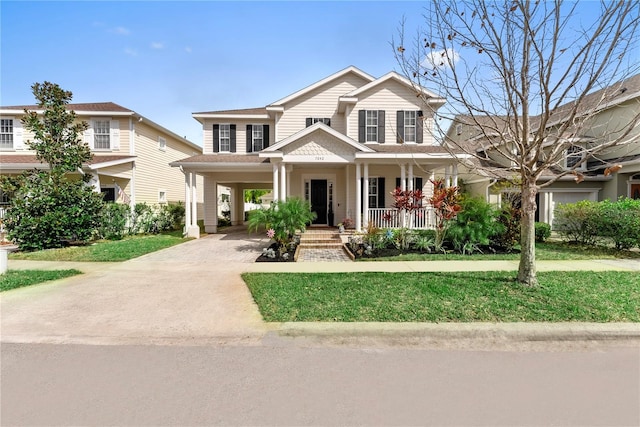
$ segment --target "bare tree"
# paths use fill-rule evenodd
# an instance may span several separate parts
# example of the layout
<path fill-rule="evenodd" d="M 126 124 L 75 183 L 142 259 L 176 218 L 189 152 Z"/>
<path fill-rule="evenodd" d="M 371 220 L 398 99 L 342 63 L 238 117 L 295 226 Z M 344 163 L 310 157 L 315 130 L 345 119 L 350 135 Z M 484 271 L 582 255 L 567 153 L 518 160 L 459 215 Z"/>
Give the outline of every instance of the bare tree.
<path fill-rule="evenodd" d="M 551 184 L 567 174 L 574 174 L 577 183 L 584 179 L 578 169 L 613 147 L 639 143 L 640 105 L 621 120 L 612 120 L 602 138 L 592 139 L 588 131 L 595 116 L 625 92 L 623 81 L 639 71 L 638 33 L 640 3 L 632 1 L 577 2 L 524 0 L 487 2 L 480 0 L 434 0 L 424 11 L 426 29 L 418 31 L 408 45 L 403 22 L 399 41 L 393 43 L 397 61 L 404 75 L 415 83 L 416 87 L 429 87 L 447 99 L 448 105 L 434 112 L 437 137 L 454 153 L 464 152 L 474 159 L 470 168 L 489 177 L 510 180 L 519 187 L 522 195 L 521 248 L 518 281 L 531 287 L 537 284 L 535 261 L 535 228 L 536 196 L 540 188 Z M 453 122 L 471 126 L 478 131 L 474 140 L 451 137 L 444 128 Z M 620 168 L 616 165 L 606 165 L 608 173 Z M 572 162 L 564 163 L 568 153 Z"/>

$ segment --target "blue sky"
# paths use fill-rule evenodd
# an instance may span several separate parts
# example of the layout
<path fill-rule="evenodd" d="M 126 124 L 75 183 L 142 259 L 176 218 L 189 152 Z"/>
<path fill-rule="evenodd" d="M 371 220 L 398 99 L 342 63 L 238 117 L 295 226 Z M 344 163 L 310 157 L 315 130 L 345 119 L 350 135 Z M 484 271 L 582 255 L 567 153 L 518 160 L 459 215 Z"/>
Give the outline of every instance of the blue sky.
<path fill-rule="evenodd" d="M 191 117 L 191 112 L 264 106 L 350 65 L 354 65 L 377 77 L 397 68 L 390 42 L 397 34 L 404 15 L 410 35 L 422 22 L 424 2 L 223 2 L 209 1 L 187 2 L 35 2 L 2 0 L 0 6 L 0 105 L 35 104 L 30 87 L 34 82 L 51 81 L 74 93 L 73 102 L 114 102 L 139 113 L 200 145 L 202 137 L 201 125 Z"/>

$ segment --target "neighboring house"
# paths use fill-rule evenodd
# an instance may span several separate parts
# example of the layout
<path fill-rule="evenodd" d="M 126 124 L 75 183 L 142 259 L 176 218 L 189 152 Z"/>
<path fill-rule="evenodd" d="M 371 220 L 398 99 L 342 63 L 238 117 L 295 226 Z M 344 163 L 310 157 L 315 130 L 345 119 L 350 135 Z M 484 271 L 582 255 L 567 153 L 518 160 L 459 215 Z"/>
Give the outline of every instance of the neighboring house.
<path fill-rule="evenodd" d="M 132 208 L 136 203 L 161 204 L 185 201 L 184 177 L 180 170 L 170 167 L 168 163 L 203 152 L 201 147 L 131 110 L 110 102 L 102 103 L 69 104 L 68 108 L 74 110 L 78 119 L 89 123 L 89 128 L 80 136 L 93 152 L 93 159 L 83 167 L 83 173 L 92 175 L 91 183 L 97 191 L 103 192 L 105 200 L 131 204 Z M 0 170 L 3 175 L 20 173 L 25 170 L 34 168 L 45 169 L 49 167 L 37 160 L 33 151 L 29 151 L 25 143 L 34 137 L 22 127 L 21 120 L 25 110 L 43 112 L 37 105 L 0 107 Z M 8 196 L 4 194 L 1 202 L 8 203 Z"/>
<path fill-rule="evenodd" d="M 399 226 L 390 194 L 397 186 L 406 189 L 423 189 L 428 196 L 432 192 L 431 177 L 446 174 L 450 182 L 454 182 L 456 160 L 434 141 L 432 136 L 433 112 L 444 104 L 445 100 L 424 88 L 414 86 L 411 82 L 394 71 L 377 78 L 351 66 L 264 107 L 259 108 L 192 113 L 203 126 L 203 154 L 171 163 L 183 169 L 188 183 L 197 175 L 204 177 L 205 231 L 217 232 L 217 191 L 219 184 L 231 189 L 231 220 L 235 225 L 244 221 L 243 194 L 245 189 L 272 189 L 274 201 L 296 196 L 309 201 L 317 216 L 314 225 L 335 225 L 348 217 L 354 220 L 356 228 L 360 230 L 370 223 L 379 227 Z M 430 209 L 425 206 L 415 217 L 410 227 L 433 227 Z M 197 228 L 191 227 L 192 235 L 198 235 Z"/>
<path fill-rule="evenodd" d="M 616 138 L 621 128 L 633 122 L 640 109 L 640 73 L 609 87 L 594 92 L 585 97 L 582 113 L 590 116 L 582 127 L 571 134 L 570 138 L 559 137 L 567 146 L 557 164 L 540 178 L 540 185 L 563 174 L 555 183 L 541 188 L 537 200 L 537 220 L 553 224 L 554 210 L 559 204 L 587 200 L 599 201 L 607 199 L 615 200 L 622 196 L 640 199 L 640 126 L 636 126 L 624 139 L 624 144 L 606 149 L 595 157 L 590 157 L 583 151 Z M 446 140 L 455 142 L 454 146 L 465 146 L 488 158 L 481 161 L 483 167 L 497 167 L 488 173 L 468 168 L 461 169 L 461 175 L 468 190 L 472 193 L 486 196 L 489 201 L 499 202 L 500 194 L 494 194 L 492 187 L 496 180 L 518 173 L 497 150 L 488 149 L 487 141 L 493 135 L 510 132 L 508 119 L 502 116 L 476 117 L 475 121 L 468 116 L 457 116 L 448 129 Z M 560 124 L 566 122 L 566 111 L 570 104 L 565 104 L 557 109 L 557 118 L 546 129 L 551 136 Z M 605 170 L 610 165 L 622 165 L 621 169 L 615 173 L 606 175 Z M 583 160 L 587 156 L 586 161 L 576 168 L 578 176 L 566 173 Z M 532 117 L 531 122 L 534 129 L 539 122 L 539 117 Z M 467 166 L 474 166 L 480 160 L 467 161 Z M 550 142 L 546 149 L 551 150 L 557 142 Z"/>

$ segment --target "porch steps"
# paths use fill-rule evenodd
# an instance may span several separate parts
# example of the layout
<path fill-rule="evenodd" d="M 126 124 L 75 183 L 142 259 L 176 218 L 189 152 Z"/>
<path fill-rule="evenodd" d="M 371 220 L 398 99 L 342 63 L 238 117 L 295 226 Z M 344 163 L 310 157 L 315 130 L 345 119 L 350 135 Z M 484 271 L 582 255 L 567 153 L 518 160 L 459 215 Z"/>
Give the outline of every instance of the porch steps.
<path fill-rule="evenodd" d="M 300 255 L 297 261 L 350 261 L 344 250 L 342 240 L 336 228 L 309 228 L 300 236 Z"/>

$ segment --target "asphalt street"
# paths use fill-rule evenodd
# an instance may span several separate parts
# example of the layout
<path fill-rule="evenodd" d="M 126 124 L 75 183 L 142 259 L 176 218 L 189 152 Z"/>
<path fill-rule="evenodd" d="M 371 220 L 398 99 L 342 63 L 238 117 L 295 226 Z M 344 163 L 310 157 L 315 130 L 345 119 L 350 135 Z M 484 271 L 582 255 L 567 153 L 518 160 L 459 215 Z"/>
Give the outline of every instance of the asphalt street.
<path fill-rule="evenodd" d="M 585 426 L 640 426 L 640 351 L 637 347 L 597 346 L 549 349 L 544 345 L 532 351 L 459 350 L 389 347 L 303 346 L 287 341 L 257 345 L 223 346 L 111 346 L 36 344 L 2 344 L 2 403 L 1 425 L 6 426 L 81 425 L 85 426 L 246 425 L 367 425 L 538 426 L 542 425 Z"/>

